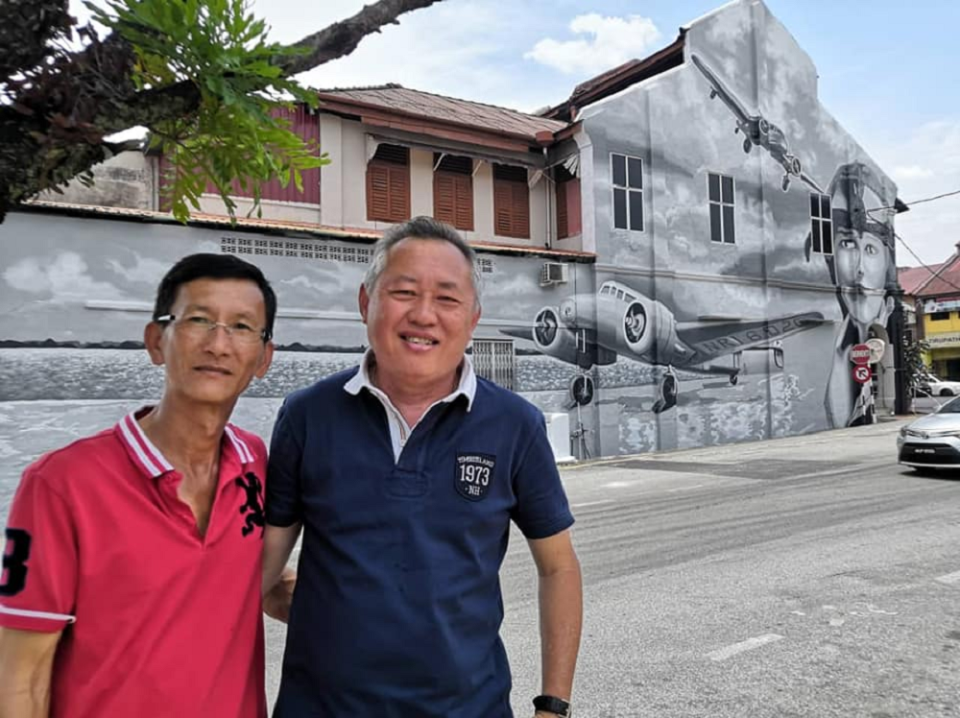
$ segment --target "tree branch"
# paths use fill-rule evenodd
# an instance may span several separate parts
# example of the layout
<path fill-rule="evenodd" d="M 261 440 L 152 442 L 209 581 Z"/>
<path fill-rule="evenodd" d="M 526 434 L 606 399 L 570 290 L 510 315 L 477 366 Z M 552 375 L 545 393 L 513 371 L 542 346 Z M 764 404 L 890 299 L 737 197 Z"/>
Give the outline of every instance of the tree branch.
<path fill-rule="evenodd" d="M 68 31 L 73 21 L 66 13 L 67 0 L 0 0 L 5 7 L 12 6 L 17 23 L 0 26 L 0 89 L 5 89 L 10 104 L 0 104 L 0 223 L 9 209 L 45 190 L 54 189 L 113 155 L 118 147 L 106 142 L 104 137 L 138 126 L 153 126 L 190 117 L 200 106 L 201 93 L 191 81 L 140 91 L 134 89 L 135 55 L 133 48 L 114 32 L 101 41 L 90 30 L 84 33 L 90 44 L 74 54 L 55 48 L 51 41 Z M 347 19 L 302 39 L 295 47 L 308 49 L 307 54 L 276 60 L 284 76 L 292 76 L 351 53 L 365 36 L 397 21 L 401 14 L 432 5 L 443 0 L 380 0 Z"/>
<path fill-rule="evenodd" d="M 280 64 L 286 76 L 291 76 L 304 72 L 351 53 L 367 35 L 378 31 L 387 24 L 397 24 L 397 19 L 400 15 L 414 10 L 428 7 L 442 0 L 381 0 L 374 4 L 366 6 L 359 12 L 346 20 L 335 23 L 320 31 L 310 35 L 296 43 L 294 47 L 309 49 L 309 54 L 287 59 Z"/>

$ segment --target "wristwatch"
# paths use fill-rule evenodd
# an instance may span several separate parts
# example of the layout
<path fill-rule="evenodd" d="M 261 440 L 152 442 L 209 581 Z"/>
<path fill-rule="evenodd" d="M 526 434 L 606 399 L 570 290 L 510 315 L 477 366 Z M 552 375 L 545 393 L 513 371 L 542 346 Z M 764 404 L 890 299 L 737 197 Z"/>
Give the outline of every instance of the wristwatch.
<path fill-rule="evenodd" d="M 561 718 L 571 718 L 572 714 L 571 704 L 568 702 L 556 697 L 547 695 L 541 695 L 533 698 L 533 704 L 536 711 L 542 711 L 555 714 Z"/>

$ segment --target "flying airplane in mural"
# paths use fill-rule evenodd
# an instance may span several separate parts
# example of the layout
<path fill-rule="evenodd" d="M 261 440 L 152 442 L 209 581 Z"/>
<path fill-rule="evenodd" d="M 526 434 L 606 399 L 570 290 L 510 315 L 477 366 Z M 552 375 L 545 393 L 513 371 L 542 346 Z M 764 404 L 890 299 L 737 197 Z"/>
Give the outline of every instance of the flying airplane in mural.
<path fill-rule="evenodd" d="M 587 370 L 593 367 L 614 364 L 619 355 L 650 365 L 665 368 L 659 384 L 659 398 L 652 409 L 657 414 L 676 405 L 678 386 L 675 368 L 697 374 L 726 376 L 731 385 L 736 385 L 743 370 L 743 352 L 766 351 L 772 353 L 775 366 L 781 370 L 785 364 L 781 339 L 822 324 L 825 318 L 818 312 L 808 312 L 770 319 L 742 320 L 722 319 L 680 323 L 666 306 L 619 282 L 611 280 L 603 283 L 596 294 L 580 294 L 567 298 L 556 307 L 545 307 L 537 313 L 532 329 L 502 329 L 502 333 L 532 341 L 540 352 Z M 714 363 L 722 357 L 732 357 L 732 363 Z"/>
<path fill-rule="evenodd" d="M 750 152 L 755 145 L 767 150 L 770 154 L 783 168 L 785 173 L 780 186 L 785 193 L 788 189 L 794 176 L 819 193 L 823 192 L 816 182 L 804 172 L 801 160 L 791 152 L 784 132 L 777 126 L 759 114 L 750 114 L 739 100 L 718 77 L 695 53 L 690 58 L 711 85 L 710 99 L 719 97 L 732 113 L 736 120 L 735 133 L 740 132 L 744 133 L 743 148 L 746 153 Z"/>

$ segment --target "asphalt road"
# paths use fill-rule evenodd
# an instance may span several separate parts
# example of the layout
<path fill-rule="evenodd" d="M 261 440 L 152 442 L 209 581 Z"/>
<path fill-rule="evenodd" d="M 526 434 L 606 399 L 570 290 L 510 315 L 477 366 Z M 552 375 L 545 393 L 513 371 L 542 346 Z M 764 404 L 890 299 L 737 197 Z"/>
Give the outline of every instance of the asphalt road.
<path fill-rule="evenodd" d="M 577 519 L 574 537 L 585 573 L 585 627 L 575 690 L 575 713 L 578 718 L 641 717 L 783 718 L 802 717 L 926 718 L 960 715 L 960 475 L 921 477 L 897 466 L 894 445 L 899 422 L 768 442 L 607 461 L 564 469 L 563 476 Z M 518 716 L 532 715 L 529 700 L 540 689 L 535 572 L 521 536 L 515 535 L 502 574 L 506 611 L 503 633 L 514 669 L 514 707 Z M 283 636 L 280 625 L 268 620 L 269 690 L 276 690 Z"/>

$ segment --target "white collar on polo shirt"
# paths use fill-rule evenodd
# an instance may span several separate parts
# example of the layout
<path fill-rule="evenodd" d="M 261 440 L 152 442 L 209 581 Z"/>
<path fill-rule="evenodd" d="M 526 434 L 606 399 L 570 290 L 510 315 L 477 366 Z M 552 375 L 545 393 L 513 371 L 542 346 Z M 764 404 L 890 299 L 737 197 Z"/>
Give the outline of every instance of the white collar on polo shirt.
<path fill-rule="evenodd" d="M 467 411 L 471 410 L 475 397 L 477 386 L 476 375 L 470 358 L 464 355 L 460 373 L 460 382 L 453 392 L 434 403 L 448 403 L 453 401 L 461 395 L 467 398 Z M 370 380 L 369 369 L 371 362 L 376 361 L 371 348 L 367 349 L 362 358 L 359 370 L 356 375 L 345 384 L 344 390 L 351 394 L 356 395 L 365 388 L 375 395 L 389 399 L 384 392 L 376 387 Z"/>

